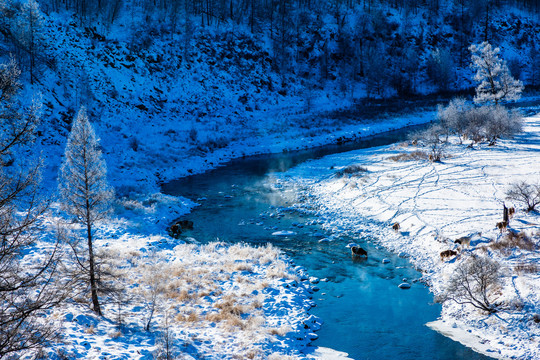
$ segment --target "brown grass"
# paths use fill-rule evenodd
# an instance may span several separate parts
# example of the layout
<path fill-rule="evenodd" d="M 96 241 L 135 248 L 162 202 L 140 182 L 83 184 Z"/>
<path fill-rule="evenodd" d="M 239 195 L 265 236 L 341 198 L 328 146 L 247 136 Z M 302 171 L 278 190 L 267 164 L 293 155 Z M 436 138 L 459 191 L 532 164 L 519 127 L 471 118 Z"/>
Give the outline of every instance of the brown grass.
<path fill-rule="evenodd" d="M 238 271 L 246 271 L 251 273 L 253 272 L 253 268 L 250 264 L 242 262 L 243 263 L 236 263 L 235 269 L 233 270 Z"/>
<path fill-rule="evenodd" d="M 281 327 L 277 328 L 271 328 L 269 332 L 272 335 L 284 336 L 291 331 L 292 331 L 292 328 L 290 326 L 286 325 L 282 325 Z"/>
<path fill-rule="evenodd" d="M 429 155 L 425 152 L 416 150 L 418 151 L 416 151 L 403 153 L 397 155 L 391 156 L 387 159 L 397 162 L 410 161 L 427 160 L 429 159 Z"/>
<path fill-rule="evenodd" d="M 359 165 L 350 165 L 340 170 L 336 171 L 335 176 L 339 178 L 345 176 L 345 175 L 354 176 L 359 176 L 359 175 L 367 172 L 368 170 L 365 168 Z"/>
<path fill-rule="evenodd" d="M 503 255 L 510 255 L 513 249 L 518 248 L 523 250 L 532 251 L 536 249 L 536 246 L 527 235 L 523 232 L 515 232 L 509 231 L 505 237 L 498 241 L 490 243 L 489 246 L 491 249 L 500 251 Z"/>
<path fill-rule="evenodd" d="M 535 274 L 539 272 L 540 270 L 540 266 L 534 263 L 521 263 L 515 266 L 514 265 L 514 270 L 516 273 L 525 274 Z"/>
<path fill-rule="evenodd" d="M 122 332 L 120 331 L 114 331 L 116 332 L 112 332 L 108 334 L 110 338 L 116 339 L 117 338 L 118 338 L 122 336 Z"/>

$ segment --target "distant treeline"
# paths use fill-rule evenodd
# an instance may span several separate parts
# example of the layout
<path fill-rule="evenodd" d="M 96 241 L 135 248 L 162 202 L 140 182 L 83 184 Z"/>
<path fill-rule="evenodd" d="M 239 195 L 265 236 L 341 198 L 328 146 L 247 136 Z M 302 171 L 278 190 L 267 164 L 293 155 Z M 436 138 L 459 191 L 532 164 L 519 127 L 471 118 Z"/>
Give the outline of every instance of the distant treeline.
<path fill-rule="evenodd" d="M 404 96 L 425 93 L 455 91 L 473 87 L 471 80 L 469 45 L 486 41 L 500 47 L 514 77 L 519 78 L 528 86 L 538 86 L 540 82 L 540 58 L 537 54 L 540 37 L 540 0 L 395 0 L 389 1 L 373 0 L 124 0 L 44 0 L 39 2 L 41 11 L 45 13 L 70 11 L 79 19 L 82 27 L 97 27 L 103 36 L 107 36 L 107 27 L 124 22 L 133 34 L 133 50 L 151 46 L 153 39 L 170 37 L 174 34 L 191 39 L 203 29 L 212 29 L 230 34 L 233 42 L 235 33 L 251 34 L 257 45 L 268 50 L 274 71 L 301 79 L 306 86 L 321 87 L 328 81 L 334 81 L 345 93 L 359 83 L 364 84 L 368 97 Z"/>

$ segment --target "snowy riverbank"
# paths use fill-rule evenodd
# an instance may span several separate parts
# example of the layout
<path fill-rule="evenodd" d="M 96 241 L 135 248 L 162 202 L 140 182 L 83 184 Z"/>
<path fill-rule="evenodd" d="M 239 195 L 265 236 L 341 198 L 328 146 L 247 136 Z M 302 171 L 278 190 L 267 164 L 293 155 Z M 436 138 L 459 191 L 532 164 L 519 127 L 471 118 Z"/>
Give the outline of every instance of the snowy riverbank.
<path fill-rule="evenodd" d="M 71 358 L 90 359 L 158 359 L 170 357 L 186 359 L 231 359 L 235 358 L 270 359 L 303 359 L 315 356 L 302 354 L 302 350 L 317 336 L 313 333 L 320 328 L 322 321 L 307 312 L 314 304 L 311 298 L 312 286 L 303 268 L 293 266 L 280 250 L 270 245 L 257 248 L 242 244 L 234 245 L 216 242 L 203 245 L 186 243 L 168 236 L 163 225 L 188 211 L 194 204 L 171 196 L 155 195 L 141 201 L 135 199 L 120 201 L 116 206 L 116 217 L 100 225 L 96 232 L 95 240 L 100 266 L 108 283 L 117 290 L 100 296 L 105 317 L 98 317 L 90 309 L 89 298 L 83 291 L 47 315 L 43 321 L 55 322 L 60 336 L 59 342 L 40 351 L 41 356 L 51 359 Z M 50 229 L 37 245 L 40 250 L 49 246 L 58 218 L 49 216 L 46 222 Z M 25 260 L 30 262 L 41 252 L 32 250 Z M 33 359 L 33 353 L 26 353 L 22 358 Z M 63 260 L 69 266 L 69 256 Z M 83 289 L 75 288 L 73 294 Z"/>
<path fill-rule="evenodd" d="M 312 206 L 326 222 L 327 227 L 337 232 L 347 231 L 359 235 L 369 235 L 375 237 L 379 243 L 397 253 L 410 258 L 413 264 L 426 273 L 425 277 L 436 296 L 441 294 L 454 270 L 461 265 L 463 260 L 476 254 L 497 260 L 502 266 L 502 287 L 495 300 L 502 304 L 504 310 L 489 316 L 474 309 L 448 301 L 444 303 L 441 319 L 450 328 L 470 333 L 467 345 L 495 357 L 504 358 L 535 359 L 540 356 L 539 344 L 540 328 L 536 321 L 540 308 L 540 295 L 536 290 L 540 285 L 540 277 L 538 272 L 539 218 L 537 213 L 525 213 L 518 204 L 511 204 L 504 197 L 510 183 L 521 180 L 534 183 L 540 180 L 540 165 L 538 161 L 540 148 L 540 116 L 527 118 L 523 133 L 512 140 L 500 140 L 496 146 L 478 145 L 471 149 L 456 142 L 447 149 L 448 155 L 441 163 L 433 163 L 406 155 L 427 149 L 405 144 L 362 150 L 330 156 L 303 164 L 285 174 L 304 187 L 308 206 Z M 502 206 L 505 201 L 508 206 L 515 206 L 517 211 L 510 224 L 511 230 L 527 234 L 535 245 L 533 251 L 515 246 L 504 245 L 503 236 L 494 225 L 502 219 Z M 457 248 L 454 240 L 466 236 L 471 236 L 471 246 L 464 249 L 456 259 L 441 261 L 440 251 Z M 339 177 L 335 173 L 351 165 L 358 165 L 368 170 Z M 394 231 L 391 226 L 397 222 L 401 225 L 399 231 Z M 476 345 L 470 342 L 476 338 Z"/>

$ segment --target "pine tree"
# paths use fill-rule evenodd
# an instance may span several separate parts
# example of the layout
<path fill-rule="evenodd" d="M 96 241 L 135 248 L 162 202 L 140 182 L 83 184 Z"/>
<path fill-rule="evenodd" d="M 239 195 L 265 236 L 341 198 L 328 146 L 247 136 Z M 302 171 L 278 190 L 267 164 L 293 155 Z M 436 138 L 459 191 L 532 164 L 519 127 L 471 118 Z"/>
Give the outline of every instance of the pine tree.
<path fill-rule="evenodd" d="M 88 272 L 91 291 L 91 297 L 94 310 L 97 314 L 102 315 L 98 297 L 98 291 L 95 260 L 93 248 L 92 228 L 95 223 L 105 217 L 110 210 L 110 205 L 114 195 L 112 188 L 108 185 L 106 178 L 106 165 L 99 147 L 94 130 L 88 119 L 85 108 L 83 106 L 79 111 L 74 122 L 65 151 L 65 157 L 59 173 L 59 190 L 63 209 L 74 216 L 85 226 L 88 244 L 88 268 L 82 267 Z"/>
<path fill-rule="evenodd" d="M 469 48 L 472 54 L 472 68 L 476 70 L 476 74 L 474 79 L 478 84 L 474 101 L 477 103 L 493 103 L 496 105 L 503 100 L 516 100 L 520 98 L 523 90 L 523 85 L 521 81 L 513 78 L 510 73 L 505 61 L 499 58 L 500 48 L 493 48 L 487 41 L 477 45 L 472 44 Z"/>

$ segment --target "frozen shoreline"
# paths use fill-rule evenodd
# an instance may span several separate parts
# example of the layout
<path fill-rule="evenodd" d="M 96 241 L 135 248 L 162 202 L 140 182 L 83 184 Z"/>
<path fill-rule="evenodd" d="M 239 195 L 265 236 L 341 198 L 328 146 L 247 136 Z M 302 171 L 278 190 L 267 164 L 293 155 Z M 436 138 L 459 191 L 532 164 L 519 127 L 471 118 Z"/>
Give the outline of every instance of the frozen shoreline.
<path fill-rule="evenodd" d="M 454 341 L 458 342 L 465 346 L 470 348 L 479 353 L 496 359 L 505 360 L 508 358 L 495 354 L 491 348 L 485 344 L 481 338 L 475 335 L 471 335 L 467 330 L 452 325 L 442 320 L 437 320 L 426 324 L 426 326 L 433 330 L 438 332 L 443 335 L 450 338 Z"/>

